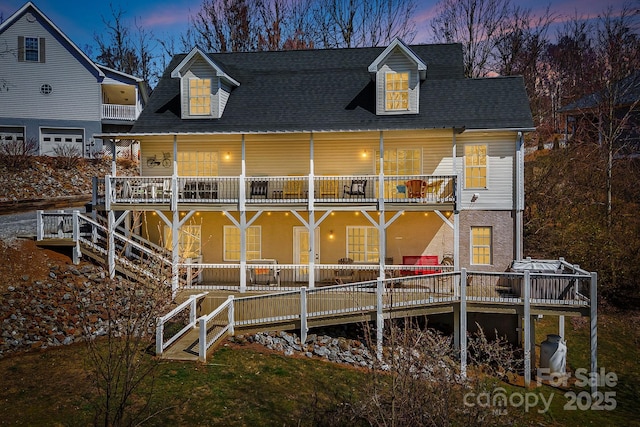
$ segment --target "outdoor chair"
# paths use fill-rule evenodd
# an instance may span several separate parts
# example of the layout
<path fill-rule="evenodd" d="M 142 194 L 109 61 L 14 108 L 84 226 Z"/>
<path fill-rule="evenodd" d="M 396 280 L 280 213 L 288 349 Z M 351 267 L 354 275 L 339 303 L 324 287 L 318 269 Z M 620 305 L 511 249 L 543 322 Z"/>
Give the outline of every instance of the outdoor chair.
<path fill-rule="evenodd" d="M 342 267 L 335 270 L 334 273 L 334 282 L 337 284 L 342 284 L 352 282 L 354 281 L 354 276 L 355 272 L 353 268 L 347 267 Z M 348 266 L 352 265 L 354 261 L 350 258 L 342 258 L 338 260 L 338 264 Z"/>
<path fill-rule="evenodd" d="M 296 198 L 298 199 L 302 198 L 302 180 L 288 180 L 284 182 L 283 194 L 283 198 Z"/>
<path fill-rule="evenodd" d="M 343 198 L 347 195 L 351 197 L 356 196 L 361 197 L 365 197 L 366 191 L 367 180 L 352 180 L 350 185 L 344 185 L 343 194 Z"/>
<path fill-rule="evenodd" d="M 336 180 L 322 180 L 320 183 L 319 198 L 338 198 L 338 188 Z"/>
<path fill-rule="evenodd" d="M 266 199 L 268 196 L 268 181 L 264 180 L 258 181 L 251 181 L 250 188 L 250 198 L 263 197 Z"/>
<path fill-rule="evenodd" d="M 246 264 L 256 264 L 255 266 L 251 266 L 247 268 L 249 283 L 253 285 L 257 285 L 263 283 L 270 286 L 275 285 L 280 286 L 280 270 L 276 259 L 255 259 L 253 260 L 248 260 Z"/>
<path fill-rule="evenodd" d="M 425 197 L 426 193 L 427 185 L 425 181 L 415 179 L 417 180 L 409 180 L 404 184 L 406 184 L 407 196 L 409 198 L 421 198 Z"/>

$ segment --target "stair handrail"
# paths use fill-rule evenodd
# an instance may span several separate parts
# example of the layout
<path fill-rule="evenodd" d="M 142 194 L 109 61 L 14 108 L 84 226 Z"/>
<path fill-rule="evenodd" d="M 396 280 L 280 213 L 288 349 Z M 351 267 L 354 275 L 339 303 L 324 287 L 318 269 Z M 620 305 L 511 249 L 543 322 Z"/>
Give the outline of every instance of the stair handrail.
<path fill-rule="evenodd" d="M 166 348 L 167 348 L 177 340 L 189 330 L 195 328 L 197 324 L 196 314 L 197 308 L 197 301 L 206 296 L 209 292 L 204 292 L 196 295 L 192 295 L 182 303 L 163 316 L 158 317 L 156 323 L 156 355 L 161 355 Z M 189 322 L 184 327 L 165 342 L 164 341 L 164 326 L 166 322 L 174 317 L 188 307 L 190 308 L 189 315 Z"/>

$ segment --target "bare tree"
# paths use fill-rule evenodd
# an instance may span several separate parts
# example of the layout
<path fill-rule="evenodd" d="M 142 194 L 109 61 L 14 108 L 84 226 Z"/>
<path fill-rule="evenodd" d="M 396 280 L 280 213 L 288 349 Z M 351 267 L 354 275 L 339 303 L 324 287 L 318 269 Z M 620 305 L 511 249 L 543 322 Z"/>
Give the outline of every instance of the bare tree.
<path fill-rule="evenodd" d="M 257 5 L 260 25 L 257 50 L 289 50 L 314 48 L 315 44 L 313 38 L 314 30 L 310 12 L 311 4 L 309 0 L 275 0 L 271 1 L 259 1 Z"/>
<path fill-rule="evenodd" d="M 497 44 L 501 39 L 503 27 L 502 23 L 510 19 L 511 8 L 509 0 L 440 0 L 437 5 L 437 14 L 431 22 L 431 26 L 435 41 L 449 43 L 457 42 L 463 45 L 464 70 L 467 77 L 479 77 L 486 76 L 490 71 L 489 64 Z"/>
<path fill-rule="evenodd" d="M 257 42 L 257 32 L 253 20 L 257 13 L 256 2 L 244 0 L 203 0 L 201 8 L 191 19 L 191 30 L 187 34 L 188 39 L 193 45 L 197 45 L 208 51 L 221 52 L 228 52 L 251 51 L 256 50 Z"/>
<path fill-rule="evenodd" d="M 327 48 L 343 48 L 371 46 L 377 46 L 389 43 L 396 36 L 408 43 L 412 42 L 415 36 L 415 25 L 413 19 L 413 14 L 416 8 L 415 0 L 319 0 L 314 4 L 313 13 L 314 19 L 318 25 L 317 30 L 319 44 Z"/>
<path fill-rule="evenodd" d="M 94 39 L 97 44 L 98 50 L 96 60 L 106 66 L 125 73 L 139 77 L 153 85 L 158 74 L 156 69 L 152 52 L 154 48 L 152 44 L 154 38 L 153 33 L 146 30 L 134 19 L 133 29 L 125 20 L 126 11 L 120 9 L 116 9 L 111 5 L 111 16 L 107 18 L 103 16 L 102 20 L 106 28 L 106 32 L 94 35 Z"/>

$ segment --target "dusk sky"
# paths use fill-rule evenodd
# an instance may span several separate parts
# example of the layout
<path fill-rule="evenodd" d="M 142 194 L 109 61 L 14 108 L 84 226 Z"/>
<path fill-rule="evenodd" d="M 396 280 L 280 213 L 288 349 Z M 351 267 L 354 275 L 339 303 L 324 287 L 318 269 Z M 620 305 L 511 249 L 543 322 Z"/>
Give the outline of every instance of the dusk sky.
<path fill-rule="evenodd" d="M 164 38 L 169 35 L 182 33 L 188 26 L 188 16 L 200 10 L 202 0 L 139 0 L 129 1 L 115 0 L 94 2 L 85 0 L 37 0 L 32 2 L 59 27 L 78 47 L 84 50 L 87 45 L 94 45 L 94 34 L 104 29 L 102 17 L 110 17 L 109 5 L 113 4 L 116 9 L 121 6 L 127 20 L 137 18 L 145 29 L 153 32 L 155 38 Z M 548 4 L 561 19 L 567 19 L 576 15 L 583 17 L 594 17 L 605 10 L 607 4 L 611 5 L 615 10 L 620 8 L 625 0 L 556 0 L 548 2 L 532 0 L 515 0 L 516 4 L 529 8 L 535 13 L 542 13 Z M 429 23 L 433 15 L 437 0 L 419 1 L 416 13 L 416 28 L 418 33 L 413 43 L 430 43 Z M 26 3 L 22 0 L 0 0 L 0 12 L 5 19 Z M 640 0 L 633 0 L 633 6 L 637 6 Z"/>

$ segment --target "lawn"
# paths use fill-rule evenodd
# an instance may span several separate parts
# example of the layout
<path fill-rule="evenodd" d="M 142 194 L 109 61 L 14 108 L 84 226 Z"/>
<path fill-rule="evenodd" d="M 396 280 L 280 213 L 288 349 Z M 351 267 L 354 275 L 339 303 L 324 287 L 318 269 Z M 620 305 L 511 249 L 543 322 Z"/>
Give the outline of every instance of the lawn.
<path fill-rule="evenodd" d="M 362 395 L 367 371 L 352 369 L 321 360 L 285 356 L 256 347 L 225 346 L 215 352 L 206 364 L 161 361 L 153 385 L 154 409 L 160 412 L 147 425 L 297 426 L 318 425 L 341 402 L 352 402 Z M 60 348 L 20 354 L 0 359 L 0 414 L 0 425 L 86 425 L 93 423 L 91 401 L 95 393 L 85 367 L 86 359 L 83 344 Z M 553 397 L 550 411 L 543 415 L 532 409 L 526 419 L 540 425 L 594 425 L 603 426 L 640 425 L 634 408 L 640 388 L 638 314 L 614 313 L 599 316 L 599 366 L 617 374 L 617 384 L 605 390 L 615 392 L 616 409 L 612 411 L 564 410 L 567 400 L 564 389 L 544 386 L 529 391 Z M 568 365 L 572 370 L 589 367 L 589 344 L 588 321 L 567 319 Z M 545 317 L 537 323 L 537 343 L 541 342 L 547 334 L 557 332 L 557 318 Z M 528 392 L 518 387 L 507 387 L 511 394 Z"/>

